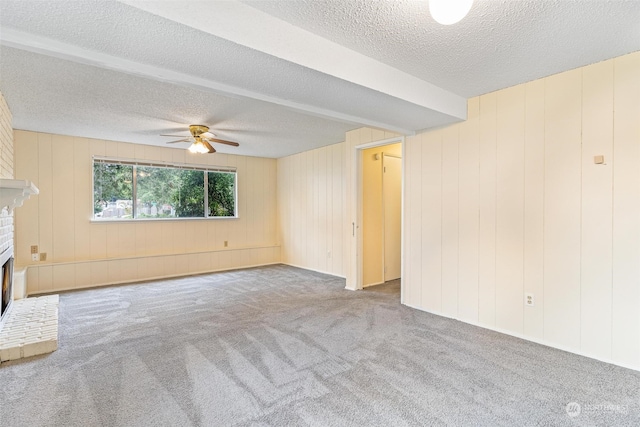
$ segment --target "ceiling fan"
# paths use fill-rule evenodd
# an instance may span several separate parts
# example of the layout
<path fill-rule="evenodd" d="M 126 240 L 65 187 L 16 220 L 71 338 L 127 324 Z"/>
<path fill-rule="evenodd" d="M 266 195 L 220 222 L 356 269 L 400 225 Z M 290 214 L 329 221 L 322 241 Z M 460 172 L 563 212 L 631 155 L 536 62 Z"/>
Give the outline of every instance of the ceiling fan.
<path fill-rule="evenodd" d="M 193 153 L 214 153 L 216 152 L 215 148 L 210 143 L 217 143 L 229 145 L 237 147 L 238 143 L 215 138 L 215 135 L 209 132 L 209 127 L 204 125 L 190 125 L 189 130 L 192 136 L 182 137 L 179 135 L 159 135 L 162 136 L 178 137 L 182 139 L 167 142 L 167 144 L 186 142 L 192 142 L 192 143 L 188 150 Z"/>

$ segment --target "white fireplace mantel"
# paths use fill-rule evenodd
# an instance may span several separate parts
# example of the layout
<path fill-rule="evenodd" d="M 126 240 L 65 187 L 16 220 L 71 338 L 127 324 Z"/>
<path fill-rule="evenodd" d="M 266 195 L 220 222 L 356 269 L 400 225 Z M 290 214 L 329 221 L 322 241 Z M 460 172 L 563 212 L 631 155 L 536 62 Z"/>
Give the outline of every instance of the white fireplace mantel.
<path fill-rule="evenodd" d="M 27 199 L 32 195 L 36 195 L 39 193 L 39 189 L 30 181 L 26 180 L 4 179 L 0 179 L 0 209 L 7 207 L 9 212 L 12 212 L 15 207 L 20 207 L 24 202 Z"/>

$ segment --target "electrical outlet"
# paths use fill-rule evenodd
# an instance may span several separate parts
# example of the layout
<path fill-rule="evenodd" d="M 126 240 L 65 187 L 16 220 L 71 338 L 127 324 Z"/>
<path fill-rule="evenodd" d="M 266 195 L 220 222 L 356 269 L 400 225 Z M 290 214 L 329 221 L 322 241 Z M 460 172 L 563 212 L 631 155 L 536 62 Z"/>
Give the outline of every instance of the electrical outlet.
<path fill-rule="evenodd" d="M 46 261 L 47 257 L 47 254 L 45 253 L 40 253 L 40 261 Z"/>
<path fill-rule="evenodd" d="M 36 245 L 32 245 L 30 249 L 31 249 L 31 254 L 37 254 L 38 252 L 38 246 Z"/>
<path fill-rule="evenodd" d="M 225 240 L 224 243 L 224 247 L 228 247 L 228 241 Z"/>
<path fill-rule="evenodd" d="M 32 261 L 36 261 L 36 262 L 40 260 L 40 257 L 38 253 L 32 253 Z"/>
<path fill-rule="evenodd" d="M 533 293 L 526 293 L 525 296 L 525 305 L 528 306 L 533 307 L 534 305 L 534 297 Z"/>

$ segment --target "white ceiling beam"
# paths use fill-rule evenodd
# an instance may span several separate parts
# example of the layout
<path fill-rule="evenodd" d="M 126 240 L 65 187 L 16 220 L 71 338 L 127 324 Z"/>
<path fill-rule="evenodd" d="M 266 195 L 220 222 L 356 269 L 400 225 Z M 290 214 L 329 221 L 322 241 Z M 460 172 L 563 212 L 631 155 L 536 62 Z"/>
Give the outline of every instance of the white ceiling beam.
<path fill-rule="evenodd" d="M 312 33 L 282 20 L 237 1 L 166 1 L 122 0 L 121 2 L 159 16 L 256 50 L 335 77 L 462 120 L 466 119 L 467 107 L 466 99 L 425 81 Z"/>
<path fill-rule="evenodd" d="M 96 67 L 125 73 L 163 82 L 174 84 L 199 90 L 206 90 L 225 96 L 249 98 L 267 102 L 320 117 L 358 125 L 364 125 L 376 128 L 386 129 L 404 134 L 410 135 L 415 133 L 413 129 L 406 129 L 390 123 L 356 116 L 307 104 L 267 95 L 261 93 L 199 77 L 163 68 L 133 61 L 44 37 L 5 27 L 0 32 L 0 43 L 5 46 Z"/>

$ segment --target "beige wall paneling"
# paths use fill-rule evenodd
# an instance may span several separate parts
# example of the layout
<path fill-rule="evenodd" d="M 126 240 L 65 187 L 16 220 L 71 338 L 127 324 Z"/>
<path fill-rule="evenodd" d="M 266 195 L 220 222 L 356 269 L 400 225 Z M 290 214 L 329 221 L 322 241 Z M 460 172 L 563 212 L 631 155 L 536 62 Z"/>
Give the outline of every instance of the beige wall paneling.
<path fill-rule="evenodd" d="M 343 180 L 342 169 L 344 145 L 342 143 L 282 158 L 277 160 L 278 180 L 277 206 L 279 235 L 283 246 L 283 262 L 297 266 L 337 275 L 344 276 L 343 267 L 343 233 L 344 229 L 343 214 Z M 264 251 L 270 257 L 271 251 Z M 275 192 L 271 197 L 275 200 Z M 275 167 L 273 173 L 275 179 Z"/>
<path fill-rule="evenodd" d="M 459 153 L 459 126 L 451 126 L 442 130 L 442 311 L 446 316 L 458 317 L 458 273 L 459 235 L 458 231 L 459 221 L 458 183 L 459 175 L 458 159 Z"/>
<path fill-rule="evenodd" d="M 640 52 L 614 59 L 614 125 L 613 218 L 613 253 L 612 326 L 612 356 L 615 361 L 640 366 L 640 326 L 639 322 L 640 302 L 640 166 Z"/>
<path fill-rule="evenodd" d="M 53 264 L 52 267 L 52 289 L 72 289 L 76 287 L 75 280 L 76 277 L 75 272 L 75 264 Z"/>
<path fill-rule="evenodd" d="M 31 197 L 26 200 L 21 208 L 14 211 L 15 231 L 15 241 L 22 243 L 15 246 L 14 251 L 16 265 L 25 266 L 39 263 L 31 260 L 30 245 L 39 245 L 39 226 L 38 217 L 40 197 Z M 35 132 L 14 131 L 14 148 L 16 179 L 29 179 L 39 188 L 38 136 Z M 28 282 L 30 277 L 28 274 L 27 278 Z"/>
<path fill-rule="evenodd" d="M 108 261 L 104 260 L 105 261 L 95 261 L 91 262 L 90 268 L 91 280 L 91 285 L 96 286 L 105 283 L 109 283 L 108 268 Z"/>
<path fill-rule="evenodd" d="M 358 238 L 359 230 L 356 228 L 354 236 L 353 229 L 354 225 L 358 228 L 357 207 L 356 199 L 357 191 L 357 175 L 358 171 L 356 167 L 355 151 L 355 147 L 361 144 L 360 138 L 361 130 L 354 130 L 346 133 L 346 139 L 344 147 L 345 165 L 345 179 L 346 183 L 345 196 L 345 204 L 346 220 L 344 224 L 344 235 L 346 236 L 344 257 L 345 261 L 345 266 L 346 288 L 354 290 L 357 288 L 357 273 L 360 260 L 356 255 L 358 250 Z"/>
<path fill-rule="evenodd" d="M 435 313 L 442 313 L 442 264 L 443 260 L 442 247 L 442 223 L 443 207 L 442 203 L 443 167 L 443 160 L 442 131 L 433 131 L 419 136 L 413 139 L 419 145 L 417 153 L 411 153 L 417 162 L 409 163 L 410 158 L 406 155 L 406 175 L 413 177 L 415 169 L 419 169 L 421 176 L 416 177 L 422 181 L 416 189 L 412 188 L 411 207 L 411 212 L 417 211 L 422 214 L 417 218 L 410 213 L 411 220 L 405 235 L 409 241 L 410 251 L 418 253 L 417 263 L 410 267 L 414 278 L 421 286 L 421 298 L 418 306 Z M 411 239 L 410 235 L 415 235 L 418 239 Z"/>
<path fill-rule="evenodd" d="M 292 228 L 284 225 L 292 222 L 291 209 L 291 199 L 292 195 L 291 190 L 291 157 L 278 159 L 277 168 L 278 173 L 277 178 L 277 198 L 278 220 L 281 224 L 279 226 L 280 242 L 282 249 L 282 258 L 283 262 L 290 258 L 289 253 L 289 233 Z"/>
<path fill-rule="evenodd" d="M 408 260 L 411 253 L 411 248 L 412 238 L 409 232 L 412 226 L 411 221 L 411 209 L 415 204 L 415 199 L 420 196 L 412 192 L 413 184 L 407 175 L 406 172 L 413 168 L 414 148 L 420 144 L 421 135 L 407 136 L 404 147 L 404 164 L 402 180 L 403 191 L 404 191 L 402 206 L 402 224 L 403 228 L 402 245 L 402 257 L 403 261 L 402 270 L 402 289 L 400 299 L 402 304 L 408 304 L 407 294 L 417 293 L 422 296 L 421 283 L 421 277 L 415 277 L 414 268 L 420 269 L 421 265 L 415 265 Z M 422 308 L 419 299 L 414 307 L 418 308 Z"/>
<path fill-rule="evenodd" d="M 304 219 L 306 232 L 302 237 L 307 240 L 305 245 L 303 242 L 304 253 L 310 264 L 311 268 L 317 270 L 317 265 L 315 256 L 316 250 L 316 244 L 314 231 L 314 222 L 316 219 L 313 212 L 314 204 L 313 180 L 314 178 L 314 161 L 313 163 L 314 152 L 308 152 L 303 156 L 304 178 L 305 185 L 303 190 L 303 194 L 305 218 Z"/>
<path fill-rule="evenodd" d="M 135 243 L 135 256 L 140 257 L 145 256 L 150 254 L 147 238 L 149 222 L 135 228 L 135 237 L 134 235 Z"/>
<path fill-rule="evenodd" d="M 605 359 L 611 359 L 611 342 L 612 230 L 613 142 L 613 95 L 614 65 L 613 61 L 605 61 L 584 68 L 582 78 L 582 207 L 581 254 L 581 351 Z M 604 155 L 607 164 L 594 164 L 595 155 Z"/>
<path fill-rule="evenodd" d="M 37 243 L 39 246 L 40 253 L 48 253 L 51 261 L 53 258 L 53 182 L 52 157 L 52 136 L 48 134 L 37 134 L 38 142 L 38 151 L 37 156 L 30 156 L 38 161 L 38 184 L 39 192 L 38 196 L 39 201 L 38 206 L 38 217 L 33 219 L 29 218 L 28 221 L 38 221 L 39 225 L 39 237 Z M 46 281 L 41 281 L 41 288 L 44 283 L 51 283 Z M 21 246 L 22 242 L 19 241 L 16 243 Z M 36 244 L 24 242 L 26 245 Z M 28 176 L 24 179 L 30 179 Z"/>
<path fill-rule="evenodd" d="M 249 212 L 253 211 L 253 214 L 259 213 L 256 211 L 261 208 L 260 204 L 255 204 L 256 200 L 250 198 L 250 188 L 255 186 L 263 177 L 258 178 L 258 171 L 250 169 L 250 157 L 240 156 L 235 156 L 234 159 L 239 170 L 244 178 L 240 184 L 238 196 L 239 202 L 239 208 L 241 221 L 235 220 L 230 220 L 234 226 L 234 240 L 236 240 L 235 235 L 239 236 L 240 241 L 233 245 L 233 247 L 248 247 L 255 237 L 248 234 L 249 225 L 255 217 Z"/>
<path fill-rule="evenodd" d="M 544 187 L 544 158 L 545 154 L 544 133 L 544 80 L 536 80 L 525 85 L 525 133 L 524 200 L 524 292 L 534 294 L 534 307 L 526 306 L 524 310 L 524 317 L 523 334 L 538 340 L 543 340 L 543 315 L 544 307 L 543 262 L 544 258 L 543 247 Z"/>
<path fill-rule="evenodd" d="M 91 262 L 81 262 L 75 264 L 75 288 L 85 288 L 91 286 Z"/>
<path fill-rule="evenodd" d="M 403 303 L 413 307 L 421 308 L 423 277 L 421 270 L 422 260 L 421 239 L 422 223 L 421 212 L 419 208 L 422 189 L 421 170 L 423 146 L 421 142 L 421 136 L 407 137 L 405 156 L 406 167 L 404 176 L 405 188 L 405 205 L 406 213 L 405 230 L 411 229 L 412 233 L 405 233 L 405 238 L 407 251 L 403 255 L 405 266 L 403 281 Z"/>
<path fill-rule="evenodd" d="M 336 209 L 338 202 L 340 191 L 334 191 L 334 161 L 335 146 L 327 146 L 326 155 L 326 180 L 327 180 L 325 192 L 326 208 L 326 223 L 325 242 L 327 254 L 327 271 L 334 271 L 338 270 L 335 265 L 335 260 L 334 235 L 333 231 L 338 221 L 335 218 L 340 216 Z"/>
<path fill-rule="evenodd" d="M 332 270 L 336 275 L 345 276 L 344 267 L 344 247 L 345 237 L 343 231 L 346 218 L 345 214 L 344 189 L 344 167 L 343 144 L 336 144 L 331 147 L 332 154 L 331 169 L 332 185 L 331 196 L 332 202 L 331 227 L 332 254 L 331 258 L 332 262 Z"/>
<path fill-rule="evenodd" d="M 491 93 L 479 97 L 480 119 L 479 125 L 480 139 L 479 192 L 480 196 L 479 211 L 479 322 L 482 326 L 495 327 L 495 294 L 496 264 L 496 148 L 496 119 L 496 93 Z"/>
<path fill-rule="evenodd" d="M 130 223 L 132 222 L 123 222 L 116 225 L 118 226 L 108 232 L 118 233 L 117 246 L 118 258 L 127 257 L 134 257 L 136 254 L 136 228 L 140 225 L 144 226 L 144 224 Z M 184 231 L 181 233 L 177 234 L 173 237 L 178 241 L 184 241 Z M 184 229 L 184 222 L 180 220 L 181 228 Z M 180 252 L 184 251 L 183 247 Z"/>
<path fill-rule="evenodd" d="M 478 323 L 478 270 L 479 254 L 478 250 L 479 240 L 479 97 L 469 99 L 467 120 L 459 125 L 460 138 L 459 147 L 459 268 L 458 272 L 459 288 L 459 297 L 458 318 L 467 322 Z"/>
<path fill-rule="evenodd" d="M 130 159 L 135 158 L 135 144 L 121 142 L 117 142 L 117 157 L 121 158 Z M 172 154 L 173 150 L 166 152 Z"/>
<path fill-rule="evenodd" d="M 103 259 L 107 258 L 107 224 L 94 224 L 96 223 L 90 225 L 90 233 L 91 255 L 91 260 Z"/>
<path fill-rule="evenodd" d="M 176 263 L 175 256 L 173 255 L 166 255 L 161 257 L 163 261 L 162 262 L 163 272 L 162 276 L 168 277 L 176 274 Z"/>
<path fill-rule="evenodd" d="M 328 271 L 327 227 L 327 207 L 328 203 L 327 196 L 327 188 L 330 183 L 327 171 L 327 147 L 318 150 L 317 160 L 319 173 L 316 182 L 317 194 L 318 224 L 318 232 L 317 236 L 319 267 L 319 271 Z"/>
<path fill-rule="evenodd" d="M 90 146 L 88 140 L 84 138 L 73 138 L 73 156 L 74 161 L 73 174 L 74 202 L 74 214 L 75 260 L 89 260 L 91 252 L 91 226 L 90 221 L 92 214 L 92 178 L 93 174 L 91 161 L 87 162 L 86 159 L 90 159 Z"/>
<path fill-rule="evenodd" d="M 272 245 L 276 244 L 276 160 L 221 155 L 221 162 L 237 166 L 239 175 L 239 204 L 240 218 L 231 220 L 193 220 L 92 223 L 92 196 L 91 192 L 92 156 L 107 156 L 165 161 L 188 159 L 183 150 L 161 147 L 139 147 L 132 144 L 47 134 L 25 132 L 20 134 L 26 141 L 17 153 L 20 174 L 36 183 L 40 188 L 36 209 L 23 219 L 23 227 L 28 237 L 18 243 L 18 252 L 24 252 L 30 261 L 29 246 L 38 243 L 41 252 L 48 252 L 46 263 L 33 263 L 34 273 L 27 275 L 35 281 L 27 285 L 30 293 L 134 281 L 140 278 L 148 278 L 207 271 L 212 258 L 208 251 L 223 249 L 222 240 L 229 240 L 229 248 L 245 248 L 228 257 L 228 265 L 238 267 L 257 264 L 264 252 L 269 263 L 278 262 L 279 250 L 273 251 Z M 217 164 L 210 156 L 189 157 L 190 163 Z M 156 263 L 154 255 L 165 255 L 161 264 Z M 271 223 L 267 232 L 263 226 L 266 221 Z M 27 227 L 31 223 L 37 223 L 38 227 Z M 28 204 L 23 213 L 29 214 Z M 208 241 L 210 234 L 217 238 Z M 176 264 L 176 259 L 187 261 Z"/>
<path fill-rule="evenodd" d="M 544 328 L 545 340 L 555 345 L 576 351 L 580 350 L 580 274 L 581 232 L 581 125 L 582 89 L 581 76 L 582 70 L 578 69 L 549 77 L 545 81 L 545 142 L 544 263 Z"/>
<path fill-rule="evenodd" d="M 312 236 L 311 255 L 316 270 L 321 270 L 321 260 L 319 236 L 319 229 L 321 220 L 319 212 L 319 185 L 321 169 L 319 163 L 319 154 L 322 149 L 313 150 L 309 159 L 310 161 L 311 167 L 310 171 L 314 171 L 316 173 L 310 173 L 310 186 L 309 190 L 310 200 L 309 200 L 312 217 L 310 222 L 311 226 L 309 231 Z"/>
<path fill-rule="evenodd" d="M 27 268 L 27 281 L 28 293 L 35 292 L 35 293 L 40 292 L 39 283 L 39 268 Z"/>
<path fill-rule="evenodd" d="M 55 290 L 53 286 L 53 269 L 51 265 L 43 265 L 36 267 L 39 270 L 38 275 L 38 291 L 42 293 L 51 292 Z M 29 283 L 27 283 L 28 293 L 31 295 L 32 291 L 29 287 Z"/>
<path fill-rule="evenodd" d="M 519 334 L 523 333 L 524 286 L 523 282 L 524 218 L 524 134 L 525 112 L 525 85 L 519 85 L 497 92 L 496 179 L 496 328 Z"/>
<path fill-rule="evenodd" d="M 104 141 L 105 145 L 104 146 L 104 154 L 102 154 L 102 155 L 113 158 L 113 157 L 117 158 L 118 156 L 118 143 L 116 142 L 108 141 Z M 161 157 L 156 160 L 162 160 Z M 160 149 L 159 152 L 161 153 Z"/>
<path fill-rule="evenodd" d="M 120 251 L 119 243 L 120 237 L 119 229 L 120 223 L 116 222 L 111 223 L 105 223 L 106 242 L 107 254 L 106 258 L 110 259 L 114 258 L 118 258 Z M 173 235 L 169 234 L 171 235 L 166 236 L 165 242 L 167 242 L 167 246 L 173 245 Z"/>
<path fill-rule="evenodd" d="M 303 219 L 303 211 L 302 207 L 303 201 L 301 196 L 304 184 L 304 180 L 302 174 L 305 169 L 301 166 L 303 155 L 296 155 L 292 160 L 292 175 L 290 178 L 292 181 L 290 202 L 292 206 L 291 210 L 292 214 L 291 228 L 289 234 L 289 247 L 287 251 L 291 258 L 284 261 L 295 265 L 302 266 L 301 262 L 303 261 L 302 244 L 305 237 L 305 233 L 299 232 L 302 228 L 301 224 Z M 284 228 L 288 224 L 283 224 Z"/>

